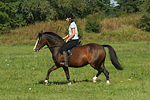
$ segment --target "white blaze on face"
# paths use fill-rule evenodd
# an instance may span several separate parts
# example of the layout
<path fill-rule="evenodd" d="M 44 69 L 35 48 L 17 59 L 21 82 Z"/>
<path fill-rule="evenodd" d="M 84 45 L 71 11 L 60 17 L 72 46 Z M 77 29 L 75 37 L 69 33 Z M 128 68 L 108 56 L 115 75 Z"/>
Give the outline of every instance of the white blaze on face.
<path fill-rule="evenodd" d="M 35 45 L 33 49 L 35 51 L 37 45 L 39 40 L 39 38 L 38 38 Z"/>

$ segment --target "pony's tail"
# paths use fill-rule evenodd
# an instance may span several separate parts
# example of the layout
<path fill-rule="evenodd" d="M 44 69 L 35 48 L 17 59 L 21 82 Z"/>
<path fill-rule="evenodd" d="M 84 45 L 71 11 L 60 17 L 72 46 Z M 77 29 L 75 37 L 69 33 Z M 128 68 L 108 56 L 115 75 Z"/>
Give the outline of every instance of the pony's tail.
<path fill-rule="evenodd" d="M 113 65 L 114 65 L 116 69 L 120 70 L 124 70 L 123 69 L 121 65 L 118 60 L 118 58 L 114 49 L 109 45 L 101 45 L 104 47 L 108 47 L 111 61 Z"/>

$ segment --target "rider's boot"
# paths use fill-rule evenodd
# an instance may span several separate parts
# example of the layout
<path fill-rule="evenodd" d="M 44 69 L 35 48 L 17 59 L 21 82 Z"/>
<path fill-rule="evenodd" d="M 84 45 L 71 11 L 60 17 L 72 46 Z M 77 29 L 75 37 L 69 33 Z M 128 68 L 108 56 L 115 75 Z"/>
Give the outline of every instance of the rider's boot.
<path fill-rule="evenodd" d="M 68 66 L 68 56 L 66 52 L 67 51 L 63 51 L 64 64 L 67 68 Z"/>

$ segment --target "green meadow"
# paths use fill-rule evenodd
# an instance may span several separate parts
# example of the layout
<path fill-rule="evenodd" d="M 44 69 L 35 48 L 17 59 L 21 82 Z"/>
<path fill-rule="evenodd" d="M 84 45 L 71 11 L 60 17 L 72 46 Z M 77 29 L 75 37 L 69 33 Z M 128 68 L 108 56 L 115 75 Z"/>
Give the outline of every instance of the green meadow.
<path fill-rule="evenodd" d="M 150 42 L 126 42 L 118 43 L 120 42 L 112 43 L 96 42 L 99 44 L 109 44 L 115 49 L 118 56 L 120 62 L 125 70 L 120 71 L 116 70 L 112 64 L 109 58 L 108 49 L 104 49 L 107 51 L 107 56 L 105 64 L 106 69 L 110 72 L 110 85 L 106 84 L 106 79 L 103 73 L 99 76 L 96 83 L 92 83 L 92 79 L 96 74 L 98 72 L 89 65 L 77 69 L 73 68 L 69 68 L 71 79 L 72 85 L 68 85 L 66 77 L 64 72 L 62 68 L 58 69 L 50 74 L 50 78 L 49 80 L 50 82 L 46 87 L 43 83 L 45 79 L 48 69 L 54 65 L 51 55 L 50 51 L 47 49 L 41 49 L 38 53 L 33 51 L 34 44 L 32 45 L 14 45 L 0 46 L 0 100 L 149 100 L 150 96 Z"/>
<path fill-rule="evenodd" d="M 49 68 L 51 68 L 54 64 L 52 60 L 51 53 L 48 49 L 41 49 L 38 53 L 33 51 L 34 43 L 35 43 L 37 34 L 42 30 L 45 32 L 50 31 L 56 33 L 62 37 L 65 36 L 66 31 L 68 23 L 65 21 L 58 20 L 58 21 L 41 22 L 37 22 L 33 24 L 15 29 L 10 31 L 10 33 L 2 34 L 0 36 L 0 100 L 149 100 L 150 96 L 150 32 L 145 31 L 137 28 L 136 26 L 143 14 L 131 14 L 123 16 L 116 18 L 108 18 L 98 21 L 102 24 L 102 28 L 100 29 L 100 33 L 87 33 L 85 30 L 86 19 L 79 19 L 76 21 L 79 25 L 80 35 L 82 35 L 81 40 L 83 44 L 92 43 L 105 44 L 109 44 L 115 49 L 120 62 L 124 69 L 125 70 L 120 71 L 116 70 L 114 66 L 111 63 L 108 52 L 107 48 L 105 49 L 107 54 L 105 65 L 106 69 L 109 71 L 110 79 L 110 85 L 106 84 L 106 79 L 103 73 L 97 78 L 97 84 L 93 83 L 92 79 L 98 72 L 89 65 L 78 69 L 74 68 L 69 68 L 72 85 L 68 85 L 65 73 L 62 68 L 57 69 L 50 74 L 50 83 L 46 86 L 43 84 Z"/>

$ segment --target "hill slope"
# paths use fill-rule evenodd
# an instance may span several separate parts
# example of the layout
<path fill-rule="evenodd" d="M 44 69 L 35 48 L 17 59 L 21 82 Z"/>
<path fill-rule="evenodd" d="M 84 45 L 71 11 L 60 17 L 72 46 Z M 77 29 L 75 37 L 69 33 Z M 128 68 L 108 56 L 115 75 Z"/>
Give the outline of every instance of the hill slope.
<path fill-rule="evenodd" d="M 141 17 L 143 15 L 139 14 L 130 14 L 132 15 L 128 15 L 117 18 L 105 18 L 104 20 L 100 21 L 99 22 L 104 26 L 100 29 L 100 33 L 86 33 L 84 29 L 86 21 L 86 19 L 78 19 L 77 24 L 79 25 L 79 29 L 82 30 L 82 42 L 86 42 L 84 43 L 91 42 L 113 42 L 138 41 L 150 41 L 150 33 L 148 32 L 143 31 L 140 29 L 136 28 L 136 25 L 138 21 Z M 68 23 L 65 21 L 61 21 L 57 20 L 59 21 L 42 22 L 38 22 L 34 24 L 23 27 L 21 27 L 11 31 L 10 33 L 6 34 L 0 36 L 0 45 L 17 44 L 31 44 L 35 43 L 36 37 L 38 33 L 42 30 L 45 32 L 46 31 L 51 31 L 63 37 L 66 33 L 66 30 L 68 26 Z"/>

